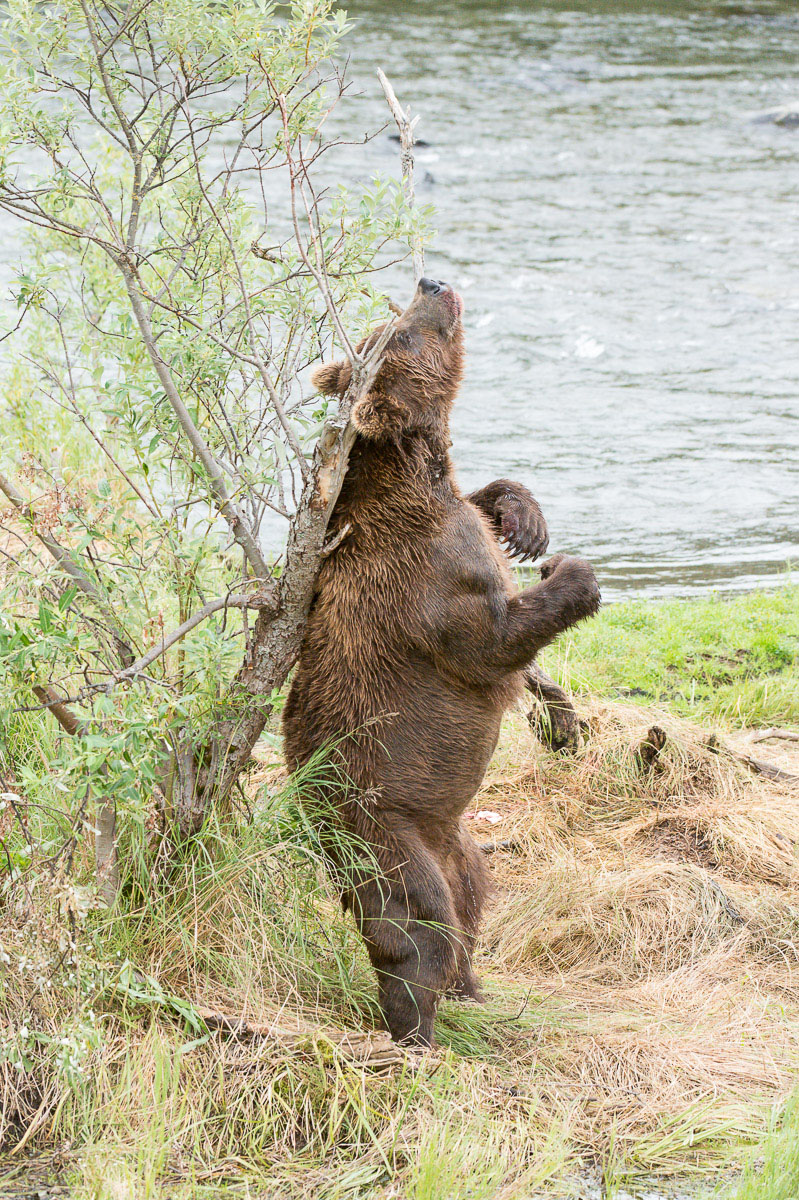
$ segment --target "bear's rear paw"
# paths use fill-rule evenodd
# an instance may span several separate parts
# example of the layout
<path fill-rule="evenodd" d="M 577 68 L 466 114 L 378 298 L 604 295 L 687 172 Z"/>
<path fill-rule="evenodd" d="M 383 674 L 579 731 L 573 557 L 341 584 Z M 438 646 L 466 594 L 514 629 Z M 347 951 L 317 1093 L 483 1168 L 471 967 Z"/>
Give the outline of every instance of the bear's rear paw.
<path fill-rule="evenodd" d="M 474 971 L 468 970 L 446 991 L 445 995 L 447 999 L 465 1003 L 485 1004 L 485 997 Z"/>

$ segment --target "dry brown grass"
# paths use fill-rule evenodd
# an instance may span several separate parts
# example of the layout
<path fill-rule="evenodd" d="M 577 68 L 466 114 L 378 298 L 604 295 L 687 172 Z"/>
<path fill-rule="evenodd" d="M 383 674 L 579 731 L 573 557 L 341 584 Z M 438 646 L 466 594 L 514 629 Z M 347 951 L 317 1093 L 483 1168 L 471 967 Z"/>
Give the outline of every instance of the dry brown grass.
<path fill-rule="evenodd" d="M 502 758 L 477 801 L 479 806 L 502 814 L 490 837 L 512 844 L 491 856 L 498 890 L 483 936 L 482 966 L 498 980 L 526 980 L 557 1012 L 535 1047 L 539 1080 L 543 1066 L 561 1102 L 570 1104 L 574 1130 L 584 1145 L 601 1153 L 611 1136 L 643 1164 L 665 1166 L 677 1140 L 687 1144 L 681 1118 L 694 1127 L 699 1157 L 717 1134 L 746 1125 L 759 1106 L 790 1091 L 799 1065 L 799 792 L 754 776 L 729 754 L 709 748 L 707 731 L 650 710 L 596 703 L 590 712 L 592 738 L 576 760 L 558 759 L 530 747 L 521 761 L 525 737 L 517 719 L 511 729 L 512 754 L 518 768 L 511 774 Z M 635 753 L 649 727 L 655 721 L 667 731 L 668 743 L 654 769 L 641 768 Z"/>

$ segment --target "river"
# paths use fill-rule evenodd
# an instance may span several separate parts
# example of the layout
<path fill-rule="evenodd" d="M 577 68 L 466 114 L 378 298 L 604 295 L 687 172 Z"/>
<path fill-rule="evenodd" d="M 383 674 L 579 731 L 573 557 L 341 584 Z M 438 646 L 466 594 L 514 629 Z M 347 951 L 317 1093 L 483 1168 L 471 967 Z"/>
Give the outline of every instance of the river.
<path fill-rule="evenodd" d="M 347 41 L 352 89 L 325 129 L 360 142 L 366 129 L 379 130 L 389 115 L 374 71 L 382 65 L 402 102 L 421 114 L 416 168 L 418 199 L 435 206 L 437 235 L 427 257 L 427 273 L 451 281 L 466 299 L 468 369 L 453 421 L 454 454 L 466 489 L 504 475 L 529 484 L 549 519 L 552 549 L 585 554 L 596 566 L 606 598 L 746 589 L 780 583 L 799 549 L 799 129 L 753 120 L 752 114 L 799 98 L 799 2 L 793 0 L 582 0 L 546 4 L 519 0 L 353 0 L 348 9 L 355 26 Z M 335 177 L 357 188 L 374 173 L 398 173 L 398 148 L 387 129 L 369 142 L 334 151 Z M 16 258 L 18 229 L 1 217 L 0 268 Z M 390 271 L 387 286 L 397 300 L 408 300 L 408 266 Z"/>
<path fill-rule="evenodd" d="M 467 488 L 504 474 L 529 483 L 548 516 L 552 549 L 580 552 L 595 562 L 607 597 L 738 590 L 777 583 L 787 561 L 799 562 L 799 130 L 753 121 L 750 114 L 799 97 L 799 6 L 795 3 L 623 2 L 554 4 L 464 0 L 356 0 L 347 8 L 356 25 L 348 44 L 355 95 L 334 119 L 335 132 L 357 136 L 384 123 L 387 111 L 374 71 L 382 65 L 402 101 L 419 113 L 418 198 L 435 205 L 437 235 L 427 258 L 427 273 L 451 281 L 466 299 L 468 370 L 453 422 L 454 455 Z M 397 172 L 399 147 L 386 134 L 338 159 L 345 179 L 355 183 L 371 171 Z"/>

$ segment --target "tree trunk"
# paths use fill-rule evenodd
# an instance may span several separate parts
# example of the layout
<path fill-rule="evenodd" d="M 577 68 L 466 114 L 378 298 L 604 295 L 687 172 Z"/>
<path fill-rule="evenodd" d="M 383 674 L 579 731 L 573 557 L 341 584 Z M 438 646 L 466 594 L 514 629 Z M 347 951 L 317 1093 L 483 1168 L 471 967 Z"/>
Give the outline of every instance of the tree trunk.
<path fill-rule="evenodd" d="M 380 363 L 373 359 L 369 370 L 354 373 L 348 396 L 341 402 L 342 415 L 327 422 L 316 448 L 312 468 L 291 526 L 287 548 L 285 570 L 279 583 L 276 608 L 259 612 L 248 658 L 238 673 L 227 696 L 227 710 L 212 733 L 203 767 L 198 771 L 195 786 L 197 808 L 205 813 L 210 804 L 226 797 L 247 764 L 272 710 L 271 697 L 285 682 L 298 657 L 313 598 L 316 578 L 324 555 L 327 526 L 345 477 L 355 432 L 343 414 L 348 414 L 354 400 L 368 387 Z"/>

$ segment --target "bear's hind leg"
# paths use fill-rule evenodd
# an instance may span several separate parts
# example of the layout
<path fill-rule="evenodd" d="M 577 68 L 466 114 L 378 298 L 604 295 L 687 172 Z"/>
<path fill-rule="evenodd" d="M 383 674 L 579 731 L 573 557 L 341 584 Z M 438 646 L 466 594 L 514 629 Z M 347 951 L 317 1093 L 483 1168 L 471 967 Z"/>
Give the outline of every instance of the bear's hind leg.
<path fill-rule="evenodd" d="M 583 725 L 567 692 L 552 680 L 534 661 L 525 671 L 525 686 L 539 701 L 541 708 L 532 710 L 528 715 L 528 721 L 539 739 L 552 750 L 577 751 L 583 740 Z"/>
<path fill-rule="evenodd" d="M 482 852 L 466 831 L 460 827 L 460 848 L 452 857 L 456 860 L 455 871 L 451 883 L 459 932 L 458 942 L 456 946 L 457 964 L 457 976 L 447 995 L 456 999 L 471 1000 L 482 1004 L 484 998 L 480 985 L 472 966 L 472 958 L 481 916 L 485 901 L 490 891 L 490 876 Z"/>
<path fill-rule="evenodd" d="M 434 1046 L 433 1025 L 440 998 L 457 972 L 457 920 L 449 887 L 432 856 L 419 843 L 410 849 L 402 865 L 378 878 L 363 881 L 354 889 L 350 905 L 365 941 L 378 980 L 380 1004 L 388 1029 L 396 1042 L 426 1046 Z"/>

